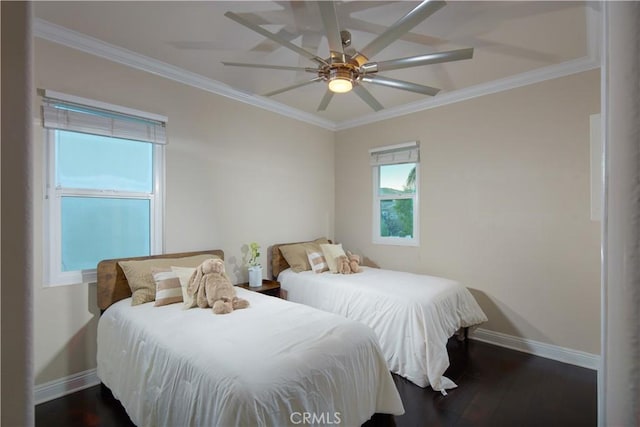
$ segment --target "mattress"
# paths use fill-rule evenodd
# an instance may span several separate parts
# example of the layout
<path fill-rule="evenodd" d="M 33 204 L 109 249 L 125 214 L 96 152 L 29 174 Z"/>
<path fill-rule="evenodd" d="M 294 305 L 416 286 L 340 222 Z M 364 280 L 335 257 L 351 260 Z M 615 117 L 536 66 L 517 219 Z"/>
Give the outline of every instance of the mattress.
<path fill-rule="evenodd" d="M 223 315 L 214 315 L 210 309 L 183 310 L 181 304 L 154 307 L 153 302 L 131 307 L 130 299 L 119 301 L 106 310 L 99 320 L 98 330 L 97 374 L 101 380 L 121 402 L 133 422 L 140 426 L 262 426 L 299 425 L 304 416 L 312 424 L 360 425 L 376 413 L 403 414 L 403 406 L 373 331 L 362 324 L 312 308 L 238 288 L 237 295 L 250 301 L 250 308 Z"/>
<path fill-rule="evenodd" d="M 390 369 L 421 387 L 429 386 L 446 394 L 445 390 L 456 387 L 455 383 L 443 375 L 449 366 L 449 360 L 446 348 L 447 341 L 460 327 L 475 327 L 488 319 L 466 287 L 452 280 L 438 277 L 381 269 L 363 267 L 361 273 L 347 275 L 327 273 L 318 274 L 311 271 L 296 273 L 289 269 L 281 272 L 278 279 L 289 300 L 341 315 L 369 326 L 375 331 Z"/>

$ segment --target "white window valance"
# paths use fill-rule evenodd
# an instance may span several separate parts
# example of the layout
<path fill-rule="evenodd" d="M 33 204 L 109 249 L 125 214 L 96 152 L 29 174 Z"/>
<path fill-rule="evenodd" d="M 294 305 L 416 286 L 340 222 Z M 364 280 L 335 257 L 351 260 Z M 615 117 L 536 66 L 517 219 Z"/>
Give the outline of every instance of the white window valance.
<path fill-rule="evenodd" d="M 418 140 L 411 142 L 376 148 L 369 150 L 370 156 L 370 162 L 371 166 L 385 165 L 407 163 L 419 163 L 420 157 Z"/>
<path fill-rule="evenodd" d="M 124 139 L 148 142 L 158 144 L 166 144 L 166 121 L 122 112 L 116 109 L 100 108 L 82 103 L 69 101 L 68 99 L 59 99 L 45 96 L 50 93 L 45 92 L 42 108 L 43 114 L 43 124 L 45 128 L 65 130 Z M 92 102 L 108 108 L 108 104 Z M 69 96 L 65 98 L 76 98 Z"/>

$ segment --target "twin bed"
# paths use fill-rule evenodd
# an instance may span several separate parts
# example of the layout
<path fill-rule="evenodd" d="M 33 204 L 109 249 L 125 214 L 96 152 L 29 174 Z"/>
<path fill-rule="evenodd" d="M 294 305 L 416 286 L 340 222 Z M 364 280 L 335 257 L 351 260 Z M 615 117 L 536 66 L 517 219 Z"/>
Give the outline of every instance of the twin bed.
<path fill-rule="evenodd" d="M 455 383 L 443 375 L 450 365 L 446 345 L 449 338 L 462 328 L 473 328 L 488 319 L 467 288 L 457 282 L 443 278 L 367 267 L 362 267 L 362 272 L 348 275 L 334 274 L 328 271 L 318 274 L 311 270 L 295 272 L 290 267 L 281 250 L 282 246 L 288 246 L 287 252 L 291 252 L 292 245 L 308 246 L 312 241 L 272 245 L 271 253 L 272 276 L 279 281 L 287 299 L 340 315 L 367 325 L 375 331 L 390 370 L 408 379 L 420 387 L 430 386 L 446 395 L 446 390 L 456 387 Z"/>
<path fill-rule="evenodd" d="M 361 425 L 375 413 L 402 414 L 404 409 L 373 331 L 364 325 L 340 316 L 238 288 L 237 295 L 250 301 L 250 308 L 223 315 L 214 315 L 210 309 L 183 309 L 181 303 L 156 306 L 151 302 L 132 306 L 129 285 L 118 260 L 101 261 L 98 270 L 98 306 L 103 311 L 98 328 L 97 374 L 120 402 L 136 425 L 181 426 L 222 425 L 227 426 L 271 426 L 298 425 L 305 419 L 321 424 Z M 195 253 L 136 258 L 142 260 L 191 256 Z M 204 251 L 223 259 L 222 251 Z"/>

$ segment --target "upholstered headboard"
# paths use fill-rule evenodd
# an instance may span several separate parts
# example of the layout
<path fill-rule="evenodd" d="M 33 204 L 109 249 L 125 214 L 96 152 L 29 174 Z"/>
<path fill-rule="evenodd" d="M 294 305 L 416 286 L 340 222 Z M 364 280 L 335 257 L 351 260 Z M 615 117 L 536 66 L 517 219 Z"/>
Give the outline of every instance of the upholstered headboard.
<path fill-rule="evenodd" d="M 280 246 L 295 244 L 304 243 L 309 243 L 314 241 L 309 241 L 305 242 L 295 242 L 283 243 L 275 244 L 271 246 L 271 273 L 273 280 L 277 280 L 279 273 L 290 267 L 280 250 Z M 332 240 L 328 240 L 330 244 Z"/>
<path fill-rule="evenodd" d="M 130 297 L 132 294 L 126 277 L 122 269 L 119 264 L 120 261 L 133 260 L 145 260 L 163 258 L 179 258 L 209 254 L 217 256 L 224 260 L 224 251 L 215 249 L 211 250 L 166 254 L 149 256 L 104 260 L 99 262 L 97 268 L 97 304 L 100 309 L 104 310 L 117 301 Z"/>

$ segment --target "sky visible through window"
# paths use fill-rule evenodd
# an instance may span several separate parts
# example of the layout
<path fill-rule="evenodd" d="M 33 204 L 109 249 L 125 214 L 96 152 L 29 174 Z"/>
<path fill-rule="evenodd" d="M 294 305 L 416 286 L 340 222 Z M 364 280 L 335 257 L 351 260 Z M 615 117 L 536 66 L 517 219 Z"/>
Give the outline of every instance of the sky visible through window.
<path fill-rule="evenodd" d="M 152 172 L 152 144 L 148 143 L 66 131 L 57 131 L 56 156 L 56 185 L 68 188 L 80 188 L 102 190 L 113 190 L 143 192 L 151 192 L 153 183 Z"/>
<path fill-rule="evenodd" d="M 404 164 L 385 165 L 380 168 L 380 188 L 391 188 L 400 191 L 404 191 L 409 173 L 415 167 L 415 163 L 408 163 Z"/>

